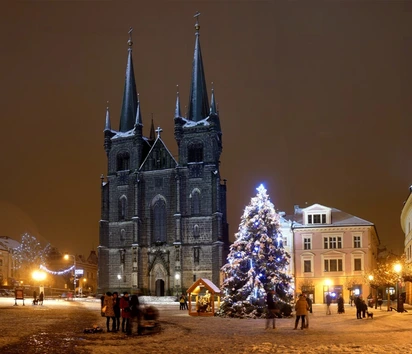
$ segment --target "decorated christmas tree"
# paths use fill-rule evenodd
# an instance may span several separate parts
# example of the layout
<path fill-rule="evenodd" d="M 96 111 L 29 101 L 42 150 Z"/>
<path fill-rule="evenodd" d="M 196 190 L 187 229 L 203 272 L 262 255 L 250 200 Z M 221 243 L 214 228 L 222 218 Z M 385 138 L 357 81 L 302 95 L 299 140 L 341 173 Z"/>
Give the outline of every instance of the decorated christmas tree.
<path fill-rule="evenodd" d="M 291 298 L 290 286 L 291 278 L 288 274 L 288 268 L 290 256 L 283 247 L 282 237 L 280 231 L 279 214 L 276 213 L 274 206 L 270 201 L 265 188 L 261 185 L 257 190 L 257 194 L 246 208 L 242 216 L 235 242 L 230 247 L 230 251 L 227 259 L 228 263 L 222 267 L 225 278 L 222 288 L 223 292 L 223 300 L 218 314 L 222 316 L 243 317 L 260 317 L 265 315 L 265 303 L 267 291 L 275 290 L 274 299 L 279 305 L 288 304 Z"/>

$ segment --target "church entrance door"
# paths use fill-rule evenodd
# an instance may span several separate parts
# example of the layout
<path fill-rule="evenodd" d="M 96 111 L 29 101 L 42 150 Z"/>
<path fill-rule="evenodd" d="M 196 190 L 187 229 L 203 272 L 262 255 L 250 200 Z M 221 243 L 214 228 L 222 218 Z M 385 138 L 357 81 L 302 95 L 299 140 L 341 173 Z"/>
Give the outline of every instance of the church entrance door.
<path fill-rule="evenodd" d="M 156 291 L 156 296 L 164 296 L 164 281 L 161 279 L 157 279 L 155 283 Z"/>

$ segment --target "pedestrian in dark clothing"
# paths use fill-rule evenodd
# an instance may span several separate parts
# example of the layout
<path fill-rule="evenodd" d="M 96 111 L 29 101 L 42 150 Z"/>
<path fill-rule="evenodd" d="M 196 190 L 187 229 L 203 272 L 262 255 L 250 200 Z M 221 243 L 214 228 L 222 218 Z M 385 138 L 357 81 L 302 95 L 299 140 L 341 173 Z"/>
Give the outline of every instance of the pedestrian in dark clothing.
<path fill-rule="evenodd" d="M 278 310 L 277 306 L 273 298 L 274 292 L 273 290 L 269 290 L 267 294 L 266 302 L 267 304 L 267 310 L 266 325 L 265 329 L 269 329 L 270 322 L 272 322 L 272 328 L 274 329 L 276 328 L 275 323 L 275 321 Z"/>
<path fill-rule="evenodd" d="M 115 323 L 114 321 L 115 326 L 114 331 L 116 332 L 120 330 L 120 318 L 121 314 L 120 303 L 120 299 L 118 296 L 118 292 L 114 292 L 113 295 L 113 308 L 115 315 Z"/>
<path fill-rule="evenodd" d="M 34 305 L 38 304 L 37 293 L 36 291 L 33 291 L 33 305 Z"/>
<path fill-rule="evenodd" d="M 366 316 L 366 312 L 368 308 L 368 306 L 365 301 L 366 300 L 362 300 L 361 310 L 362 312 L 362 318 L 365 318 Z"/>
<path fill-rule="evenodd" d="M 331 298 L 330 294 L 327 294 L 325 299 L 327 307 L 326 312 L 327 315 L 331 315 L 331 311 L 330 306 L 332 302 L 332 298 Z"/>
<path fill-rule="evenodd" d="M 130 320 L 131 316 L 130 309 L 130 301 L 128 292 L 124 292 L 123 298 L 122 296 L 120 300 L 120 305 L 122 321 L 122 332 L 126 333 L 130 325 Z"/>
<path fill-rule="evenodd" d="M 39 305 L 43 305 L 44 296 L 43 292 L 40 292 L 39 299 L 38 298 L 38 303 Z"/>
<path fill-rule="evenodd" d="M 356 297 L 354 301 L 356 308 L 357 319 L 362 319 L 362 308 L 363 306 L 362 301 L 362 297 L 361 295 L 357 297 Z"/>
<path fill-rule="evenodd" d="M 338 299 L 338 314 L 341 314 L 345 312 L 344 307 L 344 300 L 342 295 L 341 293 Z"/>
<path fill-rule="evenodd" d="M 130 321 L 130 325 L 128 330 L 127 333 L 129 335 L 133 334 L 134 330 L 138 334 L 140 334 L 141 329 L 140 328 L 140 320 L 141 312 L 140 310 L 138 296 L 136 295 L 132 295 L 130 299 L 130 315 L 131 313 Z M 136 326 L 136 331 L 135 329 Z"/>

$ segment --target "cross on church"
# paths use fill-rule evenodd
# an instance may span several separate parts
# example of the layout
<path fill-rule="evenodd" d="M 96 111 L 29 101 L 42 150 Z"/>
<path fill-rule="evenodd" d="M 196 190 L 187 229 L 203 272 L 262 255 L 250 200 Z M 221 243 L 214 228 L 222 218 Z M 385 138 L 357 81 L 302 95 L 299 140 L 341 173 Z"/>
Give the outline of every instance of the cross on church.
<path fill-rule="evenodd" d="M 129 36 L 128 45 L 131 46 L 132 46 L 133 42 L 132 41 L 132 33 L 133 29 L 131 26 L 128 32 Z"/>
<path fill-rule="evenodd" d="M 158 137 L 159 138 L 160 138 L 160 134 L 162 131 L 162 130 L 159 126 L 156 130 Z"/>

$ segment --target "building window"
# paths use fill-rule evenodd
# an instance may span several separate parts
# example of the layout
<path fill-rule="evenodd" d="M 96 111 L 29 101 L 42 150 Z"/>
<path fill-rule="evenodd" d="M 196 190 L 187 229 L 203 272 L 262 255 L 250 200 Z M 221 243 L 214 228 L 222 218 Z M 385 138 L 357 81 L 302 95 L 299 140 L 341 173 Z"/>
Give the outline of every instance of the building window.
<path fill-rule="evenodd" d="M 339 272 L 343 271 L 343 263 L 342 259 L 325 259 L 324 262 L 324 271 L 327 272 L 335 272 L 339 271 Z"/>
<path fill-rule="evenodd" d="M 193 236 L 195 237 L 199 237 L 200 235 L 199 227 L 196 223 L 196 225 L 194 225 L 193 232 Z"/>
<path fill-rule="evenodd" d="M 120 197 L 118 205 L 119 219 L 119 221 L 125 220 L 126 218 L 126 214 L 127 198 L 123 195 L 124 196 Z"/>
<path fill-rule="evenodd" d="M 355 258 L 354 261 L 354 270 L 357 271 L 361 271 L 362 269 L 362 260 L 359 258 Z"/>
<path fill-rule="evenodd" d="M 309 260 L 304 260 L 304 271 L 305 273 L 312 272 L 311 265 L 311 261 Z"/>
<path fill-rule="evenodd" d="M 308 224 L 326 224 L 326 214 L 310 214 L 312 215 L 308 215 Z"/>
<path fill-rule="evenodd" d="M 324 237 L 324 249 L 331 249 L 342 248 L 342 237 L 338 236 L 331 236 L 329 237 Z"/>
<path fill-rule="evenodd" d="M 196 144 L 191 144 L 188 149 L 188 162 L 202 162 L 203 160 L 203 145 L 200 143 L 194 143 Z"/>
<path fill-rule="evenodd" d="M 311 244 L 311 238 L 309 238 L 305 237 L 304 239 L 303 246 L 304 244 L 304 249 L 307 250 L 308 250 L 312 249 Z"/>
<path fill-rule="evenodd" d="M 160 199 L 154 204 L 152 212 L 152 218 L 153 242 L 166 242 L 166 231 L 167 233 L 166 227 L 167 223 L 166 210 L 166 203 Z"/>
<path fill-rule="evenodd" d="M 200 215 L 200 192 L 196 190 L 192 192 L 191 196 L 192 214 L 193 215 Z"/>
<path fill-rule="evenodd" d="M 353 247 L 356 248 L 361 248 L 361 237 L 359 236 L 354 236 L 353 239 Z"/>
<path fill-rule="evenodd" d="M 200 257 L 200 249 L 199 247 L 195 247 L 194 250 L 194 261 L 195 263 L 199 263 Z"/>
<path fill-rule="evenodd" d="M 3 266 L 3 261 L 4 260 L 0 259 L 0 266 Z"/>
<path fill-rule="evenodd" d="M 124 152 L 117 155 L 117 171 L 129 170 L 129 160 L 130 158 L 128 153 L 126 152 Z"/>
<path fill-rule="evenodd" d="M 282 238 L 283 242 L 283 246 L 286 247 L 288 246 L 287 239 L 287 237 L 284 237 Z"/>

